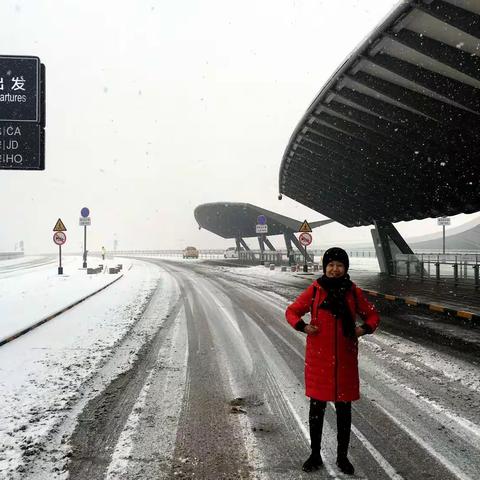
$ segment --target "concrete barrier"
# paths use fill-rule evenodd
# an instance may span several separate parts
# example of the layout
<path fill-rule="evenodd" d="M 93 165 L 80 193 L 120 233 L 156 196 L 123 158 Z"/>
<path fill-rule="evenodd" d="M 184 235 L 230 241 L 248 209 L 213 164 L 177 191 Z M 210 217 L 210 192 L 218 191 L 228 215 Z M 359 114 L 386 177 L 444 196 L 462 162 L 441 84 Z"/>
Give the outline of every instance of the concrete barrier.
<path fill-rule="evenodd" d="M 281 269 L 282 272 L 286 272 L 287 271 L 287 267 L 286 266 L 282 266 Z"/>
<path fill-rule="evenodd" d="M 270 270 L 275 270 L 275 264 L 270 264 Z"/>
<path fill-rule="evenodd" d="M 115 274 L 119 273 L 119 271 L 118 267 L 110 267 L 109 270 L 109 274 Z"/>
<path fill-rule="evenodd" d="M 98 266 L 100 267 L 92 268 L 87 268 L 87 274 L 98 274 L 102 272 L 103 268 L 103 266 Z"/>

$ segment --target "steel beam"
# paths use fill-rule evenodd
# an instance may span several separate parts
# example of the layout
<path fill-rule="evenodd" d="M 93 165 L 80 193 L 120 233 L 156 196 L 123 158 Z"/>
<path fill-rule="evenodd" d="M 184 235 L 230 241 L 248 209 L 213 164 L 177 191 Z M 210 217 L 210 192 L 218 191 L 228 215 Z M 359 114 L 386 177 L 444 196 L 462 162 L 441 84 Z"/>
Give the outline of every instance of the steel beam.
<path fill-rule="evenodd" d="M 457 124 L 460 122 L 464 123 L 466 122 L 476 124 L 480 120 L 479 116 L 450 105 L 423 94 L 414 91 L 395 84 L 363 72 L 359 72 L 354 76 L 347 77 L 352 81 L 358 83 L 374 90 L 408 107 L 421 112 L 430 117 L 435 119 L 444 124 Z"/>
<path fill-rule="evenodd" d="M 412 64 L 386 54 L 378 54 L 373 57 L 364 57 L 365 60 L 416 84 L 466 107 L 473 110 L 480 111 L 480 90 L 476 88 L 427 69 Z"/>
<path fill-rule="evenodd" d="M 266 244 L 270 251 L 276 251 L 276 250 L 270 241 L 267 236 L 263 236 L 265 237 L 263 239 L 265 244 Z"/>
<path fill-rule="evenodd" d="M 443 22 L 448 24 L 472 36 L 480 39 L 480 16 L 472 12 L 446 2 L 439 0 L 435 0 L 432 2 L 419 2 L 416 4 L 416 8 L 438 19 Z"/>
<path fill-rule="evenodd" d="M 399 124 L 411 131 L 420 132 L 427 132 L 429 133 L 437 131 L 438 126 L 437 122 L 379 99 L 355 91 L 345 87 L 342 90 L 335 94 L 337 98 L 342 98 L 349 102 L 353 103 L 359 106 L 367 109 L 374 114 L 382 118 L 387 119 L 393 123 Z"/>
<path fill-rule="evenodd" d="M 433 59 L 477 80 L 480 80 L 480 58 L 474 55 L 425 36 L 421 36 L 409 30 L 404 29 L 397 33 L 386 33 L 385 36 L 424 55 Z"/>

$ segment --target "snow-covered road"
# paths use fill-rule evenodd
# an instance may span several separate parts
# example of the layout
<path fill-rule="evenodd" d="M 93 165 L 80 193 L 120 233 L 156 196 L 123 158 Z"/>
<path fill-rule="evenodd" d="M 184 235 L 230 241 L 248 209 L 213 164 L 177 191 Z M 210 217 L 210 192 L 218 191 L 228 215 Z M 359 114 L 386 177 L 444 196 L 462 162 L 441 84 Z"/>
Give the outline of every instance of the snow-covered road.
<path fill-rule="evenodd" d="M 129 479 L 228 479 L 253 478 L 274 480 L 312 478 L 299 470 L 308 453 L 308 403 L 303 390 L 303 369 L 304 335 L 294 331 L 284 320 L 284 308 L 305 285 L 305 280 L 277 272 L 221 267 L 202 262 L 155 260 L 147 262 L 132 260 L 133 268 L 116 284 L 48 324 L 0 348 L 1 417 L 0 422 L 0 476 L 10 479 Z M 393 314 L 376 334 L 360 339 L 360 366 L 363 398 L 354 404 L 351 452 L 357 478 L 380 479 L 476 479 L 480 470 L 480 368 L 475 357 L 426 342 L 421 336 L 407 339 L 389 331 L 388 325 L 406 313 Z M 336 439 L 335 414 L 328 407 L 322 451 L 326 465 L 314 478 L 344 478 L 335 465 Z"/>

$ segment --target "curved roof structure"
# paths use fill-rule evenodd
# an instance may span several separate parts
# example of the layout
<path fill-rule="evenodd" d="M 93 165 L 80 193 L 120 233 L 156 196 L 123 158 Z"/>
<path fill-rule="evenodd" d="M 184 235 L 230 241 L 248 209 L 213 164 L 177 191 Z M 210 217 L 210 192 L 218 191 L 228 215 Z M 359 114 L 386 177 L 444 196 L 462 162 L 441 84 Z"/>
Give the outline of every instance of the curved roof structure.
<path fill-rule="evenodd" d="M 224 238 L 241 238 L 258 237 L 256 231 L 257 217 L 262 214 L 266 217 L 268 228 L 268 235 L 278 235 L 290 231 L 297 232 L 300 226 L 304 222 L 295 220 L 248 203 L 236 203 L 218 202 L 199 205 L 194 211 L 195 218 L 200 227 L 204 228 Z M 334 221 L 330 219 L 316 222 L 311 222 L 310 225 L 313 228 L 333 222 Z"/>
<path fill-rule="evenodd" d="M 280 169 L 279 184 L 280 192 L 347 226 L 369 225 L 378 220 L 394 222 L 480 211 L 480 196 L 478 186 L 480 168 L 480 2 L 472 0 L 414 0 L 402 2 L 334 74 L 315 99 L 293 133 L 285 152 Z"/>

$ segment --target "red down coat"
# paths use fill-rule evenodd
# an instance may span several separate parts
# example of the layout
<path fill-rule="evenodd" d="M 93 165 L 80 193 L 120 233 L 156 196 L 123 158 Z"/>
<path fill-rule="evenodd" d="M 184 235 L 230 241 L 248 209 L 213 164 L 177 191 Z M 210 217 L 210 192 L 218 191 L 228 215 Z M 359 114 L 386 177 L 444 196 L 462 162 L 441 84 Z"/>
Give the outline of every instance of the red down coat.
<path fill-rule="evenodd" d="M 318 308 L 328 295 L 316 280 L 304 291 L 297 298 L 286 310 L 286 317 L 291 326 L 295 327 L 305 314 L 310 311 L 311 315 L 311 324 L 318 327 L 318 335 L 307 335 L 305 362 L 305 378 L 306 396 L 320 401 L 353 401 L 359 399 L 358 350 L 358 340 L 345 337 L 343 333 L 341 319 L 336 319 L 329 310 Z M 366 300 L 361 289 L 354 285 L 346 292 L 346 300 L 354 319 L 357 313 L 373 332 L 379 324 L 379 316 L 374 306 Z"/>

